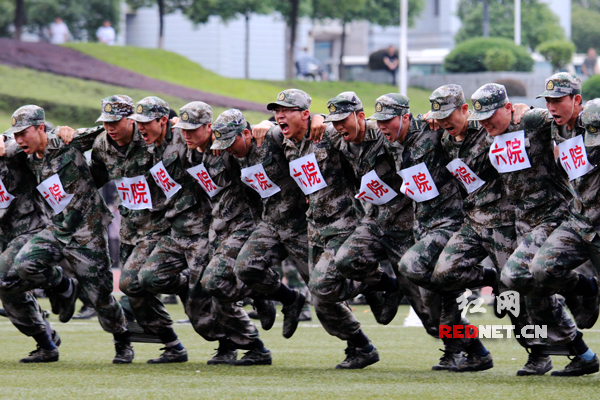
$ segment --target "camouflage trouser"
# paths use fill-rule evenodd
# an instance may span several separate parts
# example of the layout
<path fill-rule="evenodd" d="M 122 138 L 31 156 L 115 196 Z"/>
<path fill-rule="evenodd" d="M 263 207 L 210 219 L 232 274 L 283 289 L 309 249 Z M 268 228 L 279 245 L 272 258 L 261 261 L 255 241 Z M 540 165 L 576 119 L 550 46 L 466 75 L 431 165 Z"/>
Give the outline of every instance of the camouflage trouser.
<path fill-rule="evenodd" d="M 144 289 L 156 294 L 162 293 L 181 294 L 187 293 L 187 298 L 184 308 L 194 328 L 205 340 L 212 341 L 227 337 L 236 344 L 242 346 L 247 345 L 259 336 L 256 329 L 243 309 L 234 303 L 222 303 L 217 301 L 200 287 L 200 279 L 208 263 L 209 255 L 209 241 L 207 235 L 195 235 L 186 237 L 163 236 L 158 242 L 139 274 Z M 189 278 L 182 272 L 189 268 L 190 274 Z"/>
<path fill-rule="evenodd" d="M 15 271 L 22 279 L 32 282 L 40 287 L 49 288 L 56 286 L 60 282 L 62 275 L 55 265 L 65 258 L 72 268 L 81 290 L 97 312 L 99 321 L 105 331 L 111 333 L 123 333 L 127 330 L 125 317 L 120 305 L 112 295 L 113 287 L 113 278 L 108 250 L 106 230 L 102 235 L 94 236 L 91 241 L 82 246 L 73 241 L 68 246 L 56 239 L 50 230 L 46 229 L 33 236 L 29 242 L 20 250 L 15 259 Z"/>
<path fill-rule="evenodd" d="M 548 238 L 534 257 L 531 267 L 534 279 L 553 293 L 561 290 L 572 291 L 579 280 L 579 274 L 574 270 L 590 259 L 597 271 L 600 271 L 600 238 L 596 235 L 591 242 L 586 241 L 572 228 L 570 222 L 566 221 L 561 224 Z"/>
<path fill-rule="evenodd" d="M 135 246 L 123 243 L 120 245 L 120 254 L 122 269 L 119 285 L 121 291 L 129 297 L 130 304 L 136 319 L 145 332 L 155 335 L 165 334 L 171 331 L 173 323 L 161 300 L 157 294 L 147 291 L 142 285 L 140 278 L 140 271 L 152 253 L 162 235 L 158 234 L 144 237 L 139 240 Z M 168 236 L 168 231 L 163 233 Z"/>
<path fill-rule="evenodd" d="M 20 292 L 12 293 L 6 293 L 0 292 L 0 299 L 6 312 L 8 317 L 18 330 L 27 336 L 32 336 L 42 332 L 46 329 L 43 314 L 39 305 L 35 297 L 27 290 L 27 286 L 32 286 L 29 283 L 18 278 L 19 281 L 25 283 L 18 288 Z M 17 254 L 20 250 L 29 240 L 34 234 L 24 234 L 7 243 L 2 241 L 2 253 L 0 256 L 0 277 L 4 277 L 8 275 L 15 275 L 13 268 L 12 270 L 14 260 Z"/>
<path fill-rule="evenodd" d="M 450 292 L 443 291 L 433 281 L 433 274 L 435 267 L 442 252 L 449 240 L 457 229 L 453 227 L 435 229 L 422 237 L 405 252 L 398 264 L 399 273 L 416 285 L 420 286 L 420 290 L 428 294 L 425 298 L 432 299 L 432 304 L 428 304 L 428 311 L 434 311 L 436 315 L 431 315 L 428 324 L 437 325 L 439 330 L 439 325 L 469 325 L 469 321 L 461 316 L 455 296 Z M 451 339 L 445 338 L 444 343 L 449 347 L 466 350 L 477 340 L 470 338 L 455 338 Z M 437 334 L 427 330 L 432 335 Z"/>
<path fill-rule="evenodd" d="M 351 309 L 345 300 L 356 297 L 365 286 L 343 278 L 335 267 L 334 258 L 337 251 L 347 236 L 343 235 L 332 239 L 327 244 L 327 248 L 310 245 L 308 253 L 308 271 L 303 271 L 300 267 L 298 270 L 308 284 L 309 289 L 313 295 L 313 305 L 318 318 L 323 327 L 330 335 L 335 336 L 343 340 L 348 340 L 360 332 L 360 324 L 355 317 Z M 334 298 L 340 296 L 335 292 L 339 289 L 348 296 L 344 300 L 330 301 L 319 296 Z"/>
<path fill-rule="evenodd" d="M 535 255 L 560 223 L 558 220 L 550 222 L 543 223 L 532 229 L 523 238 L 503 268 L 501 276 L 501 282 L 506 288 L 517 291 L 522 295 L 520 299 L 526 313 L 521 312 L 515 325 L 517 329 L 521 325 L 534 324 L 547 326 L 547 339 L 535 339 L 519 340 L 520 343 L 526 342 L 528 346 L 541 344 L 560 345 L 569 343 L 575 338 L 577 330 L 575 324 L 555 295 L 554 295 L 534 278 L 532 271 L 532 263 Z"/>
<path fill-rule="evenodd" d="M 256 226 L 253 220 L 242 218 L 236 220 L 230 221 L 227 232 L 217 239 L 212 239 L 214 232 L 211 232 L 211 245 L 215 250 L 211 252 L 211 259 L 201 279 L 201 284 L 204 289 L 215 298 L 224 302 L 234 302 L 242 300 L 246 297 L 253 297 L 258 294 L 236 276 L 235 271 L 236 260 L 242 248 L 254 230 Z"/>
<path fill-rule="evenodd" d="M 203 271 L 208 262 L 209 244 L 207 235 L 197 235 L 182 237 L 168 235 L 160 238 L 152 252 L 139 272 L 139 278 L 142 288 L 154 294 L 186 294 L 189 284 L 188 276 L 184 271 L 191 269 Z"/>
<path fill-rule="evenodd" d="M 433 230 L 422 237 L 411 247 L 405 252 L 400 261 L 398 266 L 400 274 L 404 275 L 408 279 L 417 285 L 426 289 L 436 291 L 440 288 L 434 283 L 432 278 L 435 266 L 442 252 L 449 240 L 457 229 L 450 228 L 440 228 Z"/>
<path fill-rule="evenodd" d="M 441 301 L 438 295 L 411 282 L 398 272 L 398 264 L 404 254 L 414 243 L 414 237 L 412 231 L 388 231 L 381 235 L 376 235 L 367 224 L 361 224 L 346 240 L 337 253 L 335 259 L 337 269 L 346 278 L 369 284 L 377 284 L 381 278 L 382 270 L 380 263 L 386 259 L 390 261 L 400 289 L 404 294 L 415 311 L 422 321 L 427 332 L 437 338 L 439 329 L 439 315 L 440 309 L 432 310 L 430 306 L 439 306 Z"/>
<path fill-rule="evenodd" d="M 280 234 L 263 221 L 254 230 L 240 251 L 235 263 L 235 273 L 239 279 L 259 293 L 272 294 L 278 290 L 281 283 L 279 274 L 271 268 L 288 257 L 294 261 L 298 269 L 308 270 L 307 262 L 308 254 L 308 236 L 304 233 L 283 239 Z"/>
<path fill-rule="evenodd" d="M 487 229 L 473 226 L 465 222 L 459 231 L 455 232 L 446 245 L 439 258 L 433 273 L 433 281 L 441 290 L 454 291 L 481 286 L 484 269 L 480 264 L 488 255 L 499 272 L 504 267 L 506 262 L 516 247 L 517 234 L 514 225 Z"/>
<path fill-rule="evenodd" d="M 368 285 L 364 283 L 345 278 L 341 273 L 336 266 L 336 254 L 349 236 L 350 235 L 339 235 L 334 237 L 327 242 L 325 247 L 313 246 L 309 247 L 309 261 L 310 273 L 309 288 L 314 295 L 320 299 L 332 302 L 342 302 L 354 298 L 364 290 Z"/>

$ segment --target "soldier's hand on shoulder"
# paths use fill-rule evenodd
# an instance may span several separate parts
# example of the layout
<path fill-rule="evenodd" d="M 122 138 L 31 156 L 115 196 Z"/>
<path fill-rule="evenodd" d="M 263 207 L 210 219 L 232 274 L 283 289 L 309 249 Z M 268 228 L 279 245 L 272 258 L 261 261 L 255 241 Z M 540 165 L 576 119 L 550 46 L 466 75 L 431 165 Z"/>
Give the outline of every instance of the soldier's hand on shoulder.
<path fill-rule="evenodd" d="M 512 106 L 513 116 L 513 122 L 514 124 L 518 124 L 520 123 L 523 116 L 526 112 L 530 110 L 530 107 L 525 104 L 521 103 L 517 103 Z"/>
<path fill-rule="evenodd" d="M 4 135 L 0 135 L 0 157 L 4 157 L 6 154 L 6 148 L 4 142 Z"/>
<path fill-rule="evenodd" d="M 261 147 L 264 142 L 267 133 L 274 125 L 273 123 L 267 120 L 263 120 L 252 128 L 252 136 L 256 141 L 257 147 Z"/>
<path fill-rule="evenodd" d="M 65 144 L 69 144 L 73 139 L 75 135 L 75 130 L 72 128 L 68 126 L 61 126 L 58 130 L 57 135 L 62 139 Z"/>
<path fill-rule="evenodd" d="M 316 114 L 311 118 L 310 133 L 309 140 L 315 143 L 319 143 L 321 140 L 326 129 L 326 124 L 324 123 L 325 117 L 320 114 Z"/>
<path fill-rule="evenodd" d="M 423 119 L 428 123 L 430 129 L 436 131 L 440 129 L 440 127 L 436 120 L 431 118 L 429 118 L 430 111 L 427 112 L 427 113 L 423 115 Z"/>

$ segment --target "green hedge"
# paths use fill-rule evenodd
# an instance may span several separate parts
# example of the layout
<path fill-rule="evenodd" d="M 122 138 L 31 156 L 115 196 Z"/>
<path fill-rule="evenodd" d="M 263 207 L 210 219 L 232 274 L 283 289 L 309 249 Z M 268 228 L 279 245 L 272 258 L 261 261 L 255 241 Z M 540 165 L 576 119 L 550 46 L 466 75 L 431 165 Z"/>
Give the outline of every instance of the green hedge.
<path fill-rule="evenodd" d="M 498 50 L 511 52 L 515 59 L 514 63 L 509 70 L 514 71 L 530 72 L 533 67 L 534 61 L 524 47 L 518 46 L 512 41 L 508 39 L 495 37 L 496 38 L 476 38 L 462 42 L 455 47 L 446 57 L 444 61 L 444 66 L 445 70 L 451 73 L 483 72 L 488 70 L 485 62 L 489 52 L 497 54 Z"/>
<path fill-rule="evenodd" d="M 80 105 L 67 104 L 63 104 L 53 101 L 49 101 L 25 96 L 21 97 L 0 93 L 0 109 L 5 110 L 9 113 L 26 104 L 34 104 L 43 108 L 49 121 L 54 123 L 67 121 L 75 127 L 84 126 L 96 126 L 95 122 L 99 115 L 98 107 L 92 107 Z"/>
<path fill-rule="evenodd" d="M 590 100 L 596 98 L 600 98 L 600 75 L 596 75 L 591 77 L 584 82 L 582 86 L 582 97 L 587 100 Z"/>

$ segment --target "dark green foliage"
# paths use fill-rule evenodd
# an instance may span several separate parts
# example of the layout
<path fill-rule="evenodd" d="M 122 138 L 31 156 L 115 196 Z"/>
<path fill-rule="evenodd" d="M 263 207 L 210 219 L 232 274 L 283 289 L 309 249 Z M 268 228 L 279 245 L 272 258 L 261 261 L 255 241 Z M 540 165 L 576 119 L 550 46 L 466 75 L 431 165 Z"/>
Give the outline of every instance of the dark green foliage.
<path fill-rule="evenodd" d="M 582 97 L 587 100 L 596 98 L 600 98 L 600 75 L 594 75 L 585 81 L 582 86 Z"/>
<path fill-rule="evenodd" d="M 444 66 L 445 70 L 452 73 L 479 72 L 487 71 L 488 69 L 485 64 L 486 57 L 489 51 L 495 49 L 504 49 L 509 51 L 514 55 L 515 59 L 514 64 L 510 70 L 528 72 L 532 70 L 534 61 L 525 48 L 514 44 L 511 40 L 502 38 L 476 38 L 461 43 L 454 48 L 446 57 L 444 61 Z"/>

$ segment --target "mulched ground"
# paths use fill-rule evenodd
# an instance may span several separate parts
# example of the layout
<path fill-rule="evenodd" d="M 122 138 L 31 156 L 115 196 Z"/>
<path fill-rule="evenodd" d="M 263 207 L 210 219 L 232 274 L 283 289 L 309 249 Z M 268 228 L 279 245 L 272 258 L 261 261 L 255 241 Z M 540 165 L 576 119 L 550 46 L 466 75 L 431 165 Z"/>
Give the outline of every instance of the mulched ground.
<path fill-rule="evenodd" d="M 0 38 L 0 63 L 16 67 L 23 67 L 65 76 L 96 81 L 109 84 L 163 93 L 192 101 L 196 100 L 203 101 L 214 106 L 264 112 L 268 112 L 265 105 L 208 93 L 201 91 L 151 78 L 104 62 L 79 52 L 75 50 L 46 43 L 23 42 L 10 39 Z"/>

